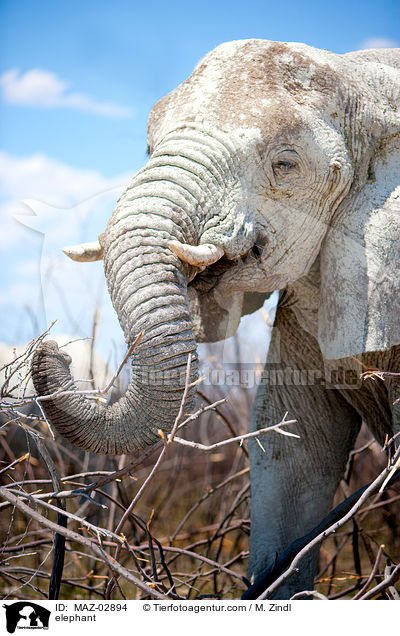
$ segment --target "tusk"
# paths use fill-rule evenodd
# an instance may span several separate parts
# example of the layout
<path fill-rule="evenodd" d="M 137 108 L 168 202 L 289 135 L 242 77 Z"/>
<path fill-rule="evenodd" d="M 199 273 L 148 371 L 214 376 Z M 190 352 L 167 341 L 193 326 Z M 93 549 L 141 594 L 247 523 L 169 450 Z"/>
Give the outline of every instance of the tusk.
<path fill-rule="evenodd" d="M 212 244 L 203 244 L 196 246 L 191 245 L 179 242 L 180 241 L 170 241 L 167 245 L 179 258 L 181 261 L 197 267 L 206 267 L 218 261 L 224 254 L 224 252 L 222 248 Z"/>
<path fill-rule="evenodd" d="M 94 242 L 84 243 L 78 245 L 72 246 L 65 246 L 62 250 L 68 257 L 75 261 L 84 262 L 89 262 L 101 260 L 103 259 L 103 250 L 98 240 Z"/>

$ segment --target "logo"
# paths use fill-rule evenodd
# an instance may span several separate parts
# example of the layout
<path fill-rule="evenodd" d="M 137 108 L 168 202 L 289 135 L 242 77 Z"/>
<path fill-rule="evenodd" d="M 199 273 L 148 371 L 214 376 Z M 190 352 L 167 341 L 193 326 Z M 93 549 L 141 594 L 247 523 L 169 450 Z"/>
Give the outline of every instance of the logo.
<path fill-rule="evenodd" d="M 6 612 L 6 626 L 8 633 L 13 634 L 16 629 L 48 629 L 49 620 L 51 612 L 43 607 L 35 603 L 26 601 L 22 601 L 20 602 L 16 602 L 9 605 L 3 605 Z"/>

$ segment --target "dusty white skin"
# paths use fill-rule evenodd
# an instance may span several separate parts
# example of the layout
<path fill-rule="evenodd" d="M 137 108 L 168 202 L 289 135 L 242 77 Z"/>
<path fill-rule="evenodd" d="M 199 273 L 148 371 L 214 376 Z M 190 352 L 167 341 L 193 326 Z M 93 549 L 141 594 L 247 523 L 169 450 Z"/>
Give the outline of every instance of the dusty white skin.
<path fill-rule="evenodd" d="M 182 390 L 180 383 L 158 390 L 140 381 L 143 367 L 161 375 L 167 368 L 183 369 L 189 352 L 195 351 L 195 339 L 215 342 L 234 333 L 243 313 L 255 310 L 274 289 L 284 290 L 277 313 L 273 348 L 281 353 L 274 369 L 320 370 L 324 374 L 339 364 L 350 369 L 352 355 L 384 370 L 398 370 L 400 337 L 398 272 L 400 236 L 399 209 L 399 52 L 395 50 L 364 51 L 340 56 L 303 45 L 249 40 L 225 43 L 207 55 L 185 82 L 155 105 L 148 120 L 149 160 L 121 197 L 101 239 L 108 288 L 129 344 L 143 328 L 146 333 L 134 358 L 132 382 L 125 397 L 111 410 L 94 411 L 77 400 L 49 409 L 49 418 L 58 420 L 60 409 L 68 413 L 56 427 L 76 443 L 95 452 L 129 452 L 155 440 L 158 428 L 170 429 Z M 301 442 L 272 435 L 265 443 L 265 454 L 256 444 L 250 445 L 252 486 L 252 523 L 250 573 L 257 575 L 288 543 L 311 528 L 327 513 L 362 417 L 380 440 L 397 428 L 400 416 L 393 406 L 397 389 L 389 381 L 374 390 L 368 383 L 357 389 L 342 383 L 334 389 L 322 383 L 300 386 L 263 386 L 258 394 L 251 427 L 258 428 L 278 421 L 286 410 L 297 419 Z M 35 361 L 34 374 L 39 390 L 53 390 L 68 381 L 53 347 Z M 283 598 L 300 589 L 311 588 L 316 558 L 315 552 L 297 577 L 292 578 L 278 594 Z M 204 260 L 208 244 L 214 257 Z M 169 248 L 179 243 L 181 254 Z"/>

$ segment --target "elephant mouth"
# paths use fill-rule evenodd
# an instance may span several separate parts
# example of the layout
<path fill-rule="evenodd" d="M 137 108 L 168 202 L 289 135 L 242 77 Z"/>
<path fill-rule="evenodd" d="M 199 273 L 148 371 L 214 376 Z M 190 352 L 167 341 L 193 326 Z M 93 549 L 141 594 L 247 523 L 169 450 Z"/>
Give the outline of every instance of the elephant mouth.
<path fill-rule="evenodd" d="M 218 282 L 225 272 L 238 265 L 238 261 L 229 260 L 225 255 L 219 261 L 207 267 L 202 271 L 198 271 L 194 273 L 194 276 L 188 284 L 188 288 L 195 289 L 197 293 L 201 294 L 208 293 L 218 285 Z"/>
<path fill-rule="evenodd" d="M 233 275 L 235 270 L 240 271 L 244 265 L 256 264 L 261 260 L 265 246 L 256 242 L 251 249 L 244 255 L 233 260 L 229 259 L 225 256 L 221 257 L 218 261 L 201 271 L 196 271 L 192 273 L 192 277 L 188 284 L 188 288 L 194 290 L 197 294 L 202 295 L 209 293 L 217 287 L 224 274 L 230 269 Z"/>
<path fill-rule="evenodd" d="M 198 271 L 188 285 L 188 293 L 193 329 L 197 342 L 216 342 L 231 337 L 236 331 L 239 325 L 241 316 L 255 311 L 261 307 L 268 296 L 254 289 L 253 273 L 259 268 L 263 255 L 264 247 L 257 242 L 246 254 L 235 259 L 229 259 L 225 256 L 202 271 Z M 239 291 L 239 296 L 235 292 L 236 286 Z"/>

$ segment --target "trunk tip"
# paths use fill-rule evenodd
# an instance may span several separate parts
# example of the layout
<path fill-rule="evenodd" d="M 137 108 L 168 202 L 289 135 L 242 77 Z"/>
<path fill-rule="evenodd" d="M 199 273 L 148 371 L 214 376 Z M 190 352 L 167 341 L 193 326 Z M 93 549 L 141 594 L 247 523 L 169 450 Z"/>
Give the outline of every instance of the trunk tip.
<path fill-rule="evenodd" d="M 39 345 L 34 353 L 33 360 L 38 362 L 42 358 L 46 357 L 50 357 L 57 358 L 69 367 L 72 362 L 72 360 L 68 353 L 59 349 L 57 342 L 53 340 L 49 340 L 43 342 Z"/>

